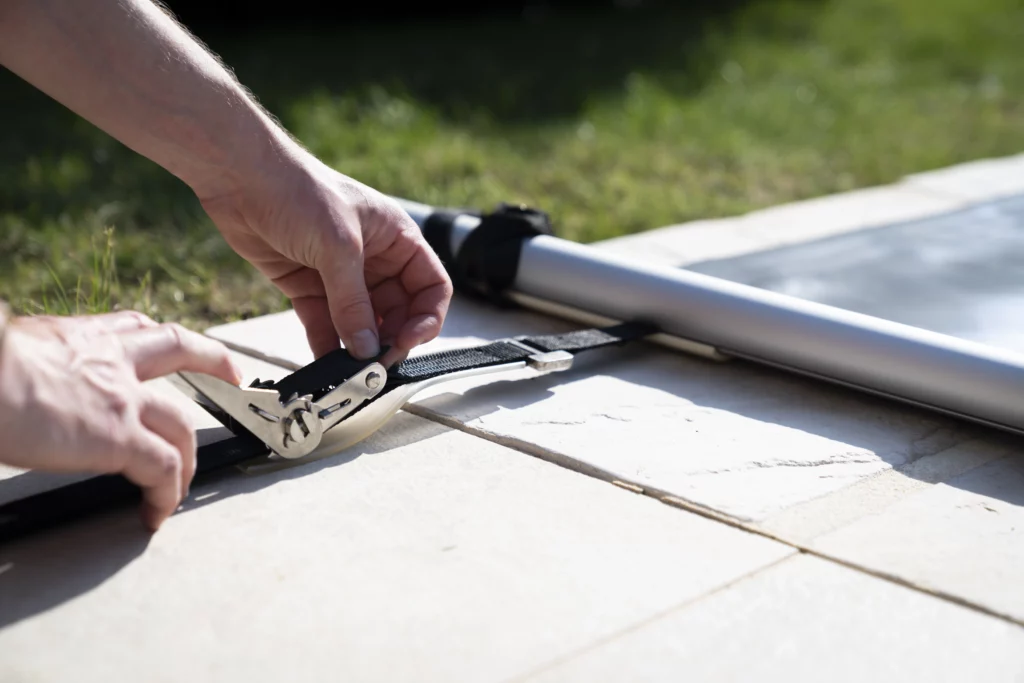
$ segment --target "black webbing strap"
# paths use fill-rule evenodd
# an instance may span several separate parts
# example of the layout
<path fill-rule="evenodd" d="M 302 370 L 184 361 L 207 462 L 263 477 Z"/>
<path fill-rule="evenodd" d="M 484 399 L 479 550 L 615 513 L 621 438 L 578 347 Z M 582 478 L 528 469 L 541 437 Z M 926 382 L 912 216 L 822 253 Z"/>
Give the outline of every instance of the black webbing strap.
<path fill-rule="evenodd" d="M 388 372 L 386 389 L 460 371 L 497 365 L 524 360 L 538 353 L 560 350 L 575 353 L 621 344 L 647 336 L 656 331 L 653 326 L 640 323 L 625 323 L 602 329 L 587 329 L 554 335 L 516 337 L 517 344 L 503 340 L 472 348 L 438 352 L 408 359 Z"/>
<path fill-rule="evenodd" d="M 503 307 L 512 305 L 503 293 L 515 282 L 523 243 L 536 235 L 554 235 L 549 217 L 546 213 L 530 207 L 502 203 L 492 212 L 484 214 L 471 211 L 438 210 L 426 219 L 423 230 L 425 238 L 444 265 L 456 291 L 478 299 L 483 299 Z M 451 252 L 451 238 L 453 225 L 458 216 L 467 214 L 479 216 L 480 222 L 463 241 L 456 256 Z"/>
<path fill-rule="evenodd" d="M 461 371 L 523 361 L 537 353 L 560 350 L 575 353 L 621 344 L 648 336 L 657 330 L 652 326 L 640 323 L 625 323 L 602 329 L 584 329 L 563 334 L 517 337 L 514 343 L 504 340 L 473 347 L 438 352 L 410 358 L 390 369 L 385 387 L 379 395 L 400 386 Z M 103 475 L 0 505 L 0 543 L 142 499 L 137 486 L 120 475 Z M 371 361 L 353 359 L 343 348 L 330 353 L 277 381 L 255 382 L 254 386 L 277 389 L 285 399 L 293 394 L 314 396 L 315 401 Z M 199 484 L 211 473 L 270 452 L 265 444 L 221 412 L 209 409 L 211 413 L 235 433 L 234 437 L 201 446 L 197 453 L 197 468 L 193 484 Z M 372 402 L 360 407 L 365 410 Z"/>

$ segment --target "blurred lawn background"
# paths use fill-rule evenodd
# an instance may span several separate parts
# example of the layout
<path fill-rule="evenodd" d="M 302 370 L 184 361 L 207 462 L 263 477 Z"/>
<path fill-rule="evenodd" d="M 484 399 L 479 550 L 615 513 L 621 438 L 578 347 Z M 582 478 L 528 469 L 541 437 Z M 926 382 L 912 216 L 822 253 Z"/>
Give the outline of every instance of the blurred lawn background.
<path fill-rule="evenodd" d="M 906 174 L 979 158 L 1024 152 L 1024 4 L 1017 0 L 756 0 L 686 4 L 686 9 L 651 8 L 517 12 L 429 21 L 323 21 L 190 25 L 287 128 L 330 165 L 387 193 L 429 203 L 488 208 L 500 201 L 526 202 L 552 213 L 561 236 L 585 242 L 696 219 L 732 215 L 779 203 L 898 180 Z M 0 296 L 21 311 L 132 308 L 197 327 L 284 309 L 288 303 L 225 245 L 185 186 L 5 71 L 0 78 Z"/>

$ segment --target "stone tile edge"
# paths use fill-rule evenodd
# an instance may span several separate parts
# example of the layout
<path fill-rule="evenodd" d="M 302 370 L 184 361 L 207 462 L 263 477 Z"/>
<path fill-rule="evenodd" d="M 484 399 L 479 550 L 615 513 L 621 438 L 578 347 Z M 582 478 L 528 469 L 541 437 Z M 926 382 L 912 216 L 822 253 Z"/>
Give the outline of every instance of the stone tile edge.
<path fill-rule="evenodd" d="M 973 610 L 1024 627 L 1024 622 L 985 606 L 971 602 L 961 597 L 916 584 L 900 576 L 887 574 L 867 565 L 863 565 L 818 550 L 805 540 L 787 537 L 785 528 L 779 529 L 771 524 L 759 523 L 750 518 L 731 516 L 713 509 L 654 488 L 628 481 L 619 476 L 558 453 L 545 450 L 534 444 L 494 434 L 475 428 L 416 404 L 408 403 L 402 410 L 422 418 L 540 459 L 600 480 L 633 493 L 650 497 L 662 503 L 786 546 L 801 554 L 807 554 Z M 807 505 L 839 495 L 850 489 L 895 477 L 915 481 L 908 475 L 891 469 L 880 474 L 796 507 Z M 959 470 L 955 466 L 935 468 L 953 477 L 1004 455 L 1002 451 L 998 449 L 987 457 Z M 909 494 L 934 485 L 923 480 L 905 488 Z M 273 363 L 264 357 L 243 350 L 239 353 Z M 916 461 L 913 465 L 944 455 L 945 451 Z M 900 495 L 890 499 L 886 507 L 904 498 Z M 955 451 L 964 445 L 960 444 L 947 450 Z"/>
<path fill-rule="evenodd" d="M 684 232 L 690 229 L 711 228 L 715 226 L 728 227 L 746 232 L 748 226 L 740 225 L 747 220 L 752 224 L 748 227 L 753 229 L 759 214 L 784 210 L 801 211 L 805 205 L 812 209 L 815 203 L 879 191 L 891 190 L 910 193 L 922 199 L 932 198 L 937 202 L 933 210 L 920 212 L 914 220 L 926 218 L 1016 194 L 999 188 L 994 184 L 990 185 L 990 191 L 983 194 L 975 192 L 956 192 L 931 181 L 960 172 L 970 174 L 986 167 L 1005 165 L 1007 171 L 1014 170 L 1020 172 L 1024 162 L 1024 153 L 999 157 L 983 158 L 941 168 L 909 174 L 889 184 L 867 186 L 844 192 L 818 196 L 770 206 L 742 214 L 717 218 L 708 218 L 661 226 L 637 233 L 594 242 L 594 246 L 601 248 L 611 247 L 618 243 L 627 243 L 633 239 L 640 240 L 657 235 L 660 231 Z M 885 219 L 878 219 L 852 229 L 861 229 L 885 225 Z M 850 232 L 850 228 L 837 228 L 834 233 Z M 893 221 L 900 222 L 905 219 L 894 214 Z"/>

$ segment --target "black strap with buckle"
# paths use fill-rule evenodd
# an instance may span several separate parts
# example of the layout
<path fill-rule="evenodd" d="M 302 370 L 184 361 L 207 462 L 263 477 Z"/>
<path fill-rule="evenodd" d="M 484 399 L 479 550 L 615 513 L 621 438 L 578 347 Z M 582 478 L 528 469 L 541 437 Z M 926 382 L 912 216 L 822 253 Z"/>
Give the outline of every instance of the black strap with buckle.
<path fill-rule="evenodd" d="M 388 371 L 385 387 L 378 397 L 398 387 L 467 370 L 524 361 L 537 354 L 561 350 L 573 354 L 622 344 L 648 336 L 657 330 L 652 326 L 640 323 L 625 323 L 601 329 L 584 329 L 562 334 L 517 337 L 466 348 L 442 351 L 408 358 Z M 0 506 L 0 543 L 94 514 L 141 500 L 141 490 L 133 483 L 119 474 L 98 476 L 11 502 Z M 277 390 L 285 400 L 293 394 L 314 396 L 314 401 L 363 368 L 369 361 L 357 360 L 343 349 L 338 349 L 276 381 L 253 382 L 253 386 Z M 232 420 L 229 416 L 204 404 L 200 404 L 229 429 L 235 436 L 198 447 L 194 484 L 199 484 L 211 473 L 271 453 L 266 444 Z M 370 409 L 372 399 L 359 409 Z"/>

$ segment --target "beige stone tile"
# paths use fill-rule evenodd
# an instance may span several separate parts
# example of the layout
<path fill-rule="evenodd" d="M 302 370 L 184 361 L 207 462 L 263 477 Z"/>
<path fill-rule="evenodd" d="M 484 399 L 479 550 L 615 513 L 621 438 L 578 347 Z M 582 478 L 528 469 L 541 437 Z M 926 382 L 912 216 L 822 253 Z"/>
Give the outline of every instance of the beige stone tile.
<path fill-rule="evenodd" d="M 951 595 L 1024 622 L 1024 460 L 1020 459 L 1019 443 L 1017 452 L 907 497 L 886 508 L 816 539 L 811 546 L 820 551 L 888 575 L 896 576 L 926 589 Z"/>
<path fill-rule="evenodd" d="M 662 228 L 596 243 L 596 248 L 662 265 L 683 266 L 707 260 L 727 258 L 868 228 L 903 222 L 948 212 L 963 207 L 964 201 L 959 198 L 930 192 L 907 183 L 858 190 L 786 204 L 716 221 L 701 221 Z"/>
<path fill-rule="evenodd" d="M 602 644 L 520 680 L 531 683 L 627 681 L 634 682 L 695 680 L 732 681 L 858 681 L 891 682 L 918 681 L 1024 681 L 1024 629 L 879 579 L 808 556 L 798 556 Z"/>
<path fill-rule="evenodd" d="M 982 201 L 1024 193 L 1024 153 L 1013 156 L 980 160 L 937 170 L 911 175 L 905 179 L 906 185 L 946 196 L 975 201 Z"/>
<path fill-rule="evenodd" d="M 898 469 L 890 469 L 828 495 L 786 508 L 779 513 L 757 523 L 757 528 L 775 537 L 799 544 L 808 544 L 816 538 L 852 523 L 863 517 L 878 514 L 900 500 L 927 489 L 935 484 L 952 480 L 971 470 L 1019 451 L 1021 443 L 1014 437 L 997 438 L 987 433 L 983 438 L 966 440 L 938 453 L 918 459 Z"/>
<path fill-rule="evenodd" d="M 0 681 L 67 681 L 319 681 L 332 680 L 503 681 L 654 616 L 669 606 L 697 597 L 791 554 L 787 547 L 408 414 L 399 414 L 369 441 L 336 456 L 259 477 L 231 474 L 194 489 L 192 500 L 153 537 L 141 533 L 133 509 L 82 522 L 73 527 L 0 548 Z"/>
<path fill-rule="evenodd" d="M 589 469 L 746 520 L 761 520 L 797 503 L 820 497 L 883 471 L 947 449 L 972 437 L 973 432 L 956 422 L 842 389 L 738 362 L 715 363 L 638 344 L 631 349 L 616 349 L 579 355 L 572 371 L 526 381 L 510 381 L 499 375 L 443 384 L 415 398 L 416 411 L 539 455 Z M 442 338 L 416 351 L 420 353 L 455 345 L 467 345 L 510 335 L 571 329 L 575 326 L 531 314 L 499 312 L 458 299 L 453 305 Z M 298 319 L 289 312 L 270 319 L 258 319 L 212 329 L 209 334 L 257 352 L 302 364 L 311 358 Z"/>

